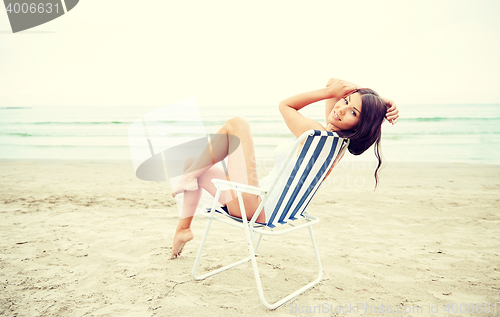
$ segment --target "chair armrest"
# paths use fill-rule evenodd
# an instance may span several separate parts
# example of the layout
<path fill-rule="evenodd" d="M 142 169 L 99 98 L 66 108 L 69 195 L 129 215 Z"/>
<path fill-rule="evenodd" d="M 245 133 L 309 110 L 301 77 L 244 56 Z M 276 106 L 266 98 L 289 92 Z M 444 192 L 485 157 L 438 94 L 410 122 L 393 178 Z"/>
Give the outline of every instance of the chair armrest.
<path fill-rule="evenodd" d="M 212 179 L 211 181 L 213 182 L 216 188 L 222 191 L 229 190 L 233 189 L 242 192 L 258 195 L 267 194 L 267 189 L 253 186 L 225 180 L 219 179 Z"/>

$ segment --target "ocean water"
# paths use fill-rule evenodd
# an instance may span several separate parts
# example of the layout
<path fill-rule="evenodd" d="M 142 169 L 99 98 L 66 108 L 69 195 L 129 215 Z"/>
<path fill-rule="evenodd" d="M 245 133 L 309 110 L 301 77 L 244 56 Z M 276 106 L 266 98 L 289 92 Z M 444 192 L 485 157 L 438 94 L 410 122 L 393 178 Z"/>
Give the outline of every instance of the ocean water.
<path fill-rule="evenodd" d="M 156 108 L 140 106 L 118 107 L 64 107 L 0 107 L 0 158 L 45 159 L 108 159 L 130 160 L 129 139 L 129 128 L 135 120 Z M 500 104 L 476 105 L 450 105 L 399 105 L 401 117 L 394 127 L 387 122 L 383 124 L 382 150 L 386 161 L 426 161 L 500 164 Z M 257 158 L 270 158 L 276 145 L 293 136 L 288 130 L 275 105 L 248 107 L 216 107 L 198 106 L 206 133 L 215 133 L 225 120 L 233 116 L 243 116 L 251 123 Z M 181 116 L 171 120 L 163 121 L 167 132 L 164 136 L 173 140 L 189 137 L 194 126 L 199 124 Z M 305 109 L 303 114 L 324 124 L 323 105 L 319 103 Z M 361 156 L 368 160 L 375 160 L 371 149 Z"/>

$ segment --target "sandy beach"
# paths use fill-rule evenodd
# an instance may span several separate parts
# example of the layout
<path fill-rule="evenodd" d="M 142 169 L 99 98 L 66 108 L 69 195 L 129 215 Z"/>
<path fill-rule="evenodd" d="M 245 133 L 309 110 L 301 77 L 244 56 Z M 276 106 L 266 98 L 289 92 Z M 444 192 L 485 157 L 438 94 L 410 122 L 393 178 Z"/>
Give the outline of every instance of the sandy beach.
<path fill-rule="evenodd" d="M 0 316 L 229 316 L 242 315 L 287 316 L 312 316 L 308 311 L 316 309 L 316 315 L 327 316 L 362 315 L 383 307 L 406 309 L 406 316 L 470 315 L 463 306 L 483 309 L 477 316 L 500 315 L 500 165 L 436 163 L 388 163 L 381 172 L 379 188 L 373 192 L 373 169 L 355 164 L 340 164 L 310 204 L 308 211 L 322 220 L 313 228 L 323 264 L 323 279 L 320 284 L 274 311 L 268 311 L 259 300 L 250 264 L 246 264 L 202 281 L 194 281 L 190 274 L 206 221 L 202 215 L 193 220 L 194 240 L 188 244 L 180 258 L 170 261 L 170 248 L 175 227 L 179 217 L 175 202 L 166 183 L 141 181 L 135 177 L 131 163 L 127 161 L 110 161 L 2 160 L 0 164 L 0 288 Z M 264 288 L 270 302 L 315 278 L 315 265 L 306 230 L 291 237 L 265 238 L 258 254 Z M 208 239 L 201 272 L 246 256 L 246 245 L 236 229 L 226 229 L 216 222 Z"/>

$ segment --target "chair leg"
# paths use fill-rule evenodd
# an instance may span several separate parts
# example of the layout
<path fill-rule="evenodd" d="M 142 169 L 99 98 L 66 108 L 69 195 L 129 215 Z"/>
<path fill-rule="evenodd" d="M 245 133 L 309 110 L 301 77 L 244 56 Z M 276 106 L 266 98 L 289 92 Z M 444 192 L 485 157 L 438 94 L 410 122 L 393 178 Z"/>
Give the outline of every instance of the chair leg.
<path fill-rule="evenodd" d="M 256 244 L 254 245 L 250 235 L 250 231 L 248 227 L 244 228 L 247 240 L 250 256 L 241 260 L 199 276 L 196 275 L 196 272 L 211 224 L 212 220 L 210 216 L 195 260 L 192 272 L 192 275 L 195 280 L 201 280 L 247 262 L 251 261 L 259 297 L 264 306 L 271 310 L 275 309 L 309 289 L 311 288 L 320 282 L 322 278 L 322 265 L 312 229 L 312 227 L 308 227 L 318 267 L 318 275 L 316 279 L 299 289 L 272 304 L 268 303 L 264 295 L 260 276 L 255 254 L 262 238 L 262 234 L 260 234 Z"/>
<path fill-rule="evenodd" d="M 193 267 L 192 272 L 192 277 L 196 280 L 201 280 L 213 275 L 217 274 L 231 268 L 242 264 L 250 261 L 250 257 L 247 257 L 241 260 L 225 266 L 215 270 L 209 272 L 203 275 L 196 275 L 197 268 L 201 259 L 202 252 L 208 235 L 208 233 L 212 223 L 212 217 L 216 212 L 212 212 L 211 216 L 209 217 L 208 222 L 203 235 Z"/>
<path fill-rule="evenodd" d="M 269 309 L 274 309 L 282 305 L 320 282 L 322 277 L 322 266 L 317 247 L 311 226 L 308 227 L 318 267 L 318 277 L 313 281 L 278 301 L 272 304 L 268 303 L 264 296 L 255 254 L 262 238 L 262 234 L 261 233 L 256 244 L 253 243 L 255 231 L 251 233 L 248 224 L 241 194 L 239 191 L 237 192 L 240 204 L 240 208 L 244 225 L 244 229 L 250 255 L 250 256 L 244 259 L 228 265 L 200 276 L 196 276 L 196 270 L 199 264 L 204 246 L 215 212 L 215 205 L 218 200 L 220 192 L 218 191 L 212 207 L 212 212 L 209 218 L 195 261 L 192 272 L 192 275 L 195 280 L 200 280 L 241 264 L 251 261 L 258 292 L 262 303 Z"/>
<path fill-rule="evenodd" d="M 259 234 L 259 238 L 257 240 L 257 244 L 256 242 L 254 249 L 254 251 L 256 254 L 261 241 L 263 235 L 261 234 Z"/>
<path fill-rule="evenodd" d="M 195 260 L 192 271 L 192 277 L 196 280 L 200 280 L 206 278 L 206 276 L 198 276 L 196 275 L 196 271 L 200 261 L 202 252 L 205 244 L 206 240 L 212 221 L 212 215 L 208 218 L 208 222 L 205 229 Z"/>
<path fill-rule="evenodd" d="M 313 232 L 311 227 L 308 227 L 309 231 L 316 258 L 316 260 L 318 267 L 318 275 L 316 279 L 299 289 L 285 297 L 279 300 L 272 304 L 268 303 L 264 295 L 259 272 L 255 256 L 254 249 L 250 240 L 249 241 L 249 246 L 250 256 L 260 299 L 264 306 L 271 310 L 275 309 L 309 289 L 311 288 L 320 282 L 322 278 L 322 267 L 320 258 L 316 243 L 314 237 Z M 260 237 L 259 240 L 260 243 Z"/>
<path fill-rule="evenodd" d="M 309 231 L 313 247 L 318 267 L 318 272 L 317 283 L 319 283 L 321 281 L 323 272 L 322 271 L 322 266 L 320 257 L 316 242 L 314 236 L 312 228 L 312 226 L 310 226 L 309 229 Z"/>

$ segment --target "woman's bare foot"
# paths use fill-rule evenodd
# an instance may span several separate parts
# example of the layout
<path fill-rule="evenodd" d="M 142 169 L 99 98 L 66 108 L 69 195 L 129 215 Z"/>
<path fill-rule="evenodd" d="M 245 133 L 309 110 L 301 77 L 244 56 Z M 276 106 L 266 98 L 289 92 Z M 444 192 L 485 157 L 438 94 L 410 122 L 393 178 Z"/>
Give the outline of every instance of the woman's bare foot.
<path fill-rule="evenodd" d="M 179 180 L 175 186 L 173 190 L 173 194 L 174 198 L 177 194 L 183 193 L 185 191 L 194 191 L 198 189 L 198 183 L 197 178 L 192 178 L 186 175 L 183 175 Z"/>
<path fill-rule="evenodd" d="M 174 259 L 181 254 L 182 250 L 186 243 L 193 239 L 193 234 L 190 228 L 186 228 L 184 229 L 178 229 L 175 234 L 172 247 L 172 253 L 170 259 Z"/>

